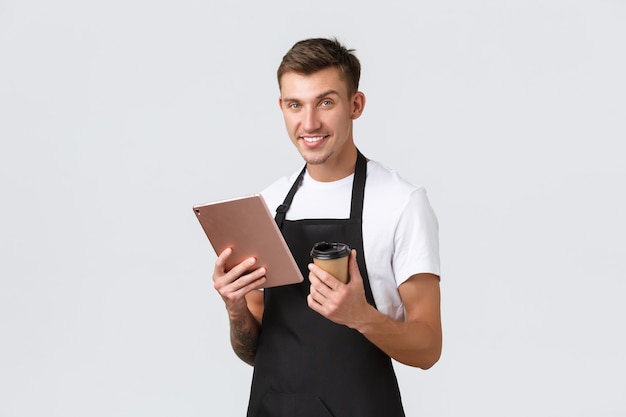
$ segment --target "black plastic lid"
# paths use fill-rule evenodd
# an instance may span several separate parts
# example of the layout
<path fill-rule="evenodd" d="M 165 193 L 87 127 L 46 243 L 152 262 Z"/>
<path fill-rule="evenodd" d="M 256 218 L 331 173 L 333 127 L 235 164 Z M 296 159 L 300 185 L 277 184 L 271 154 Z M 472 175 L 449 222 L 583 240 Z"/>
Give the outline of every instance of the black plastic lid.
<path fill-rule="evenodd" d="M 335 242 L 330 243 L 323 241 L 315 244 L 312 249 L 310 254 L 313 258 L 325 260 L 341 258 L 346 256 L 350 254 L 350 249 L 347 244 Z"/>

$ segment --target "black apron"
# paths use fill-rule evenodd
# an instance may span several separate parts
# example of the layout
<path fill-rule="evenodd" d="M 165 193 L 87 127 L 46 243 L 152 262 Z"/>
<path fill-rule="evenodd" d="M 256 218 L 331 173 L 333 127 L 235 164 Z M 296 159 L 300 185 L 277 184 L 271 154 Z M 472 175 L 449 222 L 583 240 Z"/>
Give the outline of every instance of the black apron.
<path fill-rule="evenodd" d="M 265 289 L 263 322 L 259 338 L 247 417 L 404 417 L 397 381 L 390 358 L 356 330 L 334 323 L 308 307 L 307 300 L 310 285 L 307 265 L 311 262 L 310 251 L 315 243 L 321 241 L 346 243 L 357 251 L 358 265 L 363 278 L 367 301 L 375 307 L 365 263 L 362 240 L 362 214 L 367 162 L 364 156 L 358 152 L 352 191 L 350 219 L 311 219 L 288 221 L 284 217 L 303 178 L 305 167 L 287 195 L 284 202 L 277 210 L 276 221 L 305 279 L 303 283 Z"/>

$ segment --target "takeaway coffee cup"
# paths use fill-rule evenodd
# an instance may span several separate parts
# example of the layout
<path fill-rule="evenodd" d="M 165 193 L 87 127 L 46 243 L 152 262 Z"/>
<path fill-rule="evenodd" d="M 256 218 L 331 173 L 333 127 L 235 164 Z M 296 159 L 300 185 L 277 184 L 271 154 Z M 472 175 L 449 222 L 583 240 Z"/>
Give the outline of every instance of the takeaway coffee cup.
<path fill-rule="evenodd" d="M 344 283 L 348 283 L 348 260 L 350 252 L 349 246 L 343 243 L 330 243 L 323 241 L 315 244 L 311 251 L 311 255 L 315 264 Z"/>

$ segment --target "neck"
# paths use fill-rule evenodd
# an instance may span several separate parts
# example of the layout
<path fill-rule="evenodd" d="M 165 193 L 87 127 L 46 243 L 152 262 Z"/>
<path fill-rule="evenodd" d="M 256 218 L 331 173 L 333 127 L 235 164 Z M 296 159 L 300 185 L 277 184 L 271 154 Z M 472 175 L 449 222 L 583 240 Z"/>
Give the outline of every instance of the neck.
<path fill-rule="evenodd" d="M 344 178 L 354 173 L 357 156 L 357 149 L 353 146 L 342 155 L 337 155 L 337 158 L 330 158 L 322 164 L 313 164 L 307 163 L 307 170 L 310 176 L 317 181 L 326 182 L 336 181 Z"/>

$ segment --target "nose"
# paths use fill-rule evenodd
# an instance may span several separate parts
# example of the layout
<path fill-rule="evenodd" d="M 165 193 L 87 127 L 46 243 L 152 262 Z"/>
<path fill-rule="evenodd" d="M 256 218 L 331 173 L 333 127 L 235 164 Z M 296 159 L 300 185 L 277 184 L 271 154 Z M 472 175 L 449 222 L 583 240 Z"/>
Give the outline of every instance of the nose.
<path fill-rule="evenodd" d="M 314 132 L 321 128 L 321 121 L 318 113 L 316 108 L 306 108 L 303 115 L 302 126 L 303 130 L 307 132 Z"/>

